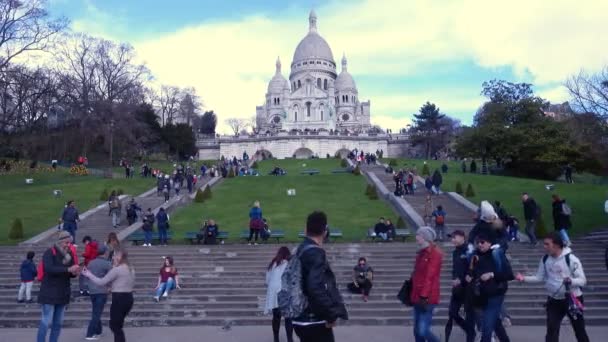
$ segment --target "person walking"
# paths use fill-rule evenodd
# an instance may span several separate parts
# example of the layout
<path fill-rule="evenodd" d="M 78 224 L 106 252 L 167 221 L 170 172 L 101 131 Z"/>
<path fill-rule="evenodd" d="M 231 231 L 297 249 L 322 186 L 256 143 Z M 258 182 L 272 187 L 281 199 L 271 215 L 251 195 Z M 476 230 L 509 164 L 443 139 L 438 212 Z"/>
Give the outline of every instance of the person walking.
<path fill-rule="evenodd" d="M 264 224 L 262 218 L 263 218 L 262 211 L 260 207 L 260 202 L 256 200 L 253 205 L 249 212 L 250 223 L 249 221 L 250 234 L 248 240 L 250 246 L 255 235 L 255 245 L 257 245 L 258 238 L 260 230 L 262 229 Z"/>
<path fill-rule="evenodd" d="M 348 320 L 348 314 L 337 285 L 335 276 L 328 262 L 325 251 L 322 247 L 327 231 L 327 215 L 322 212 L 316 211 L 307 216 L 306 229 L 306 238 L 299 246 L 295 257 L 299 258 L 301 263 L 302 291 L 308 302 L 302 314 L 293 320 L 294 329 L 301 342 L 334 342 L 333 328 L 336 327 L 338 318 Z"/>
<path fill-rule="evenodd" d="M 153 231 L 153 227 L 155 220 L 155 216 L 151 208 L 148 208 L 146 213 L 143 219 L 143 222 L 142 229 L 144 233 L 144 241 L 143 246 L 146 247 L 151 247 L 152 237 Z"/>
<path fill-rule="evenodd" d="M 38 277 L 42 276 L 42 279 L 38 296 L 38 303 L 41 304 L 42 316 L 37 335 L 37 342 L 45 342 L 48 330 L 51 330 L 49 338 L 49 342 L 58 342 L 63 321 L 66 306 L 69 304 L 71 295 L 71 279 L 79 274 L 80 270 L 76 255 L 73 254 L 70 247 L 72 240 L 71 234 L 66 231 L 61 231 L 54 246 L 45 251 L 42 258 L 43 270 L 44 274 L 39 274 Z"/>
<path fill-rule="evenodd" d="M 538 242 L 537 241 L 536 233 L 535 233 L 537 221 L 539 214 L 539 208 L 537 204 L 534 199 L 530 197 L 528 193 L 522 193 L 522 200 L 524 212 L 524 217 L 526 221 L 525 231 L 532 245 L 536 246 Z"/>
<path fill-rule="evenodd" d="M 291 257 L 291 252 L 287 247 L 283 246 L 278 249 L 277 253 L 268 266 L 265 283 L 267 287 L 266 299 L 264 313 L 268 314 L 272 313 L 272 326 L 274 342 L 279 342 L 279 336 L 281 321 L 281 313 L 279 308 L 277 295 L 281 288 L 281 278 L 287 265 L 288 261 Z M 293 327 L 291 319 L 285 318 L 285 329 L 288 342 L 293 342 Z"/>
<path fill-rule="evenodd" d="M 557 194 L 552 194 L 552 215 L 554 224 L 554 228 L 560 235 L 565 245 L 569 247 L 571 243 L 569 236 L 567 232 L 571 227 L 572 225 L 570 217 L 572 213 L 570 206 L 566 205 L 566 200 L 560 198 Z"/>
<path fill-rule="evenodd" d="M 108 253 L 107 257 L 110 261 L 113 259 L 114 251 L 120 249 L 120 241 L 117 236 L 118 235 L 114 232 L 110 232 L 108 235 L 107 239 L 105 244 L 108 249 Z"/>
<path fill-rule="evenodd" d="M 443 180 L 442 176 L 439 170 L 437 169 L 436 169 L 433 174 L 432 179 L 434 191 L 435 194 L 440 194 L 441 192 L 441 187 Z"/>
<path fill-rule="evenodd" d="M 141 207 L 136 203 L 135 198 L 131 198 L 130 202 L 127 204 L 126 213 L 128 223 L 129 227 L 137 221 L 138 213 L 142 211 Z"/>
<path fill-rule="evenodd" d="M 98 242 L 94 240 L 88 235 L 83 238 L 82 241 L 85 247 L 85 250 L 82 256 L 84 260 L 84 266 L 87 267 L 90 262 L 97 257 Z M 88 288 L 88 282 L 85 277 L 81 274 L 79 278 L 80 295 L 85 296 L 89 295 Z"/>
<path fill-rule="evenodd" d="M 443 241 L 445 237 L 445 221 L 447 213 L 446 213 L 441 205 L 438 205 L 431 215 L 434 219 L 435 227 L 436 234 L 439 241 Z"/>
<path fill-rule="evenodd" d="M 474 329 L 474 324 L 460 316 L 460 308 L 464 306 L 466 315 L 471 315 L 471 306 L 466 303 L 466 283 L 465 279 L 469 265 L 467 251 L 466 234 L 461 230 L 456 230 L 452 233 L 448 234 L 454 247 L 452 254 L 452 292 L 448 312 L 448 320 L 445 327 L 445 341 L 448 342 L 452 331 L 453 323 L 456 323 L 466 334 L 467 342 L 473 342 L 475 334 Z"/>
<path fill-rule="evenodd" d="M 116 191 L 112 191 L 111 196 L 110 194 L 109 202 L 110 214 L 112 218 L 112 224 L 114 228 L 118 227 L 120 223 L 121 202 L 118 195 L 117 195 Z"/>
<path fill-rule="evenodd" d="M 87 279 L 88 283 L 88 289 L 92 307 L 91 319 L 88 326 L 85 339 L 88 340 L 98 340 L 102 333 L 102 326 L 101 319 L 108 296 L 108 292 L 106 286 L 99 286 Z M 109 272 L 112 267 L 111 263 L 107 258 L 108 249 L 106 246 L 100 245 L 96 251 L 97 255 L 95 259 L 91 260 L 88 264 L 87 269 L 94 275 L 99 278 L 103 278 Z"/>
<path fill-rule="evenodd" d="M 167 298 L 173 289 L 180 289 L 178 273 L 177 269 L 174 265 L 174 260 L 172 256 L 168 256 L 164 258 L 163 264 L 160 270 L 159 274 L 158 283 L 155 289 L 156 293 L 153 299 L 157 302 L 159 302 L 161 297 Z"/>
<path fill-rule="evenodd" d="M 91 282 L 99 286 L 104 286 L 109 285 L 112 295 L 112 301 L 110 309 L 110 317 L 109 326 L 114 335 L 114 342 L 125 342 L 126 338 L 123 328 L 125 319 L 132 308 L 134 302 L 133 291 L 135 280 L 134 272 L 130 266 L 128 260 L 128 253 L 124 250 L 115 250 L 112 260 L 113 268 L 102 278 L 96 277 L 90 270 L 86 269 L 82 272 Z"/>
<path fill-rule="evenodd" d="M 167 232 L 169 228 L 169 222 L 170 218 L 163 207 L 161 207 L 156 215 L 157 229 L 158 227 L 159 244 L 162 245 L 167 245 L 168 239 Z"/>
<path fill-rule="evenodd" d="M 60 220 L 63 224 L 63 229 L 71 235 L 73 243 L 76 239 L 76 238 L 77 222 L 79 222 L 79 215 L 78 211 L 75 206 L 75 202 L 73 200 L 69 200 L 66 207 L 64 209 Z"/>
<path fill-rule="evenodd" d="M 367 263 L 366 258 L 360 257 L 357 264 L 353 270 L 352 282 L 347 285 L 349 291 L 355 294 L 362 294 L 362 298 L 364 302 L 367 302 L 372 287 L 373 275 L 373 270 Z"/>
<path fill-rule="evenodd" d="M 416 233 L 416 241 L 418 249 L 413 272 L 411 277 L 412 287 L 410 298 L 413 305 L 414 325 L 414 337 L 416 342 L 439 342 L 439 338 L 434 335 L 431 330 L 433 314 L 435 307 L 439 304 L 440 294 L 440 278 L 443 254 L 439 248 L 435 243 L 436 236 L 435 232 L 431 227 L 423 226 L 418 229 Z"/>
<path fill-rule="evenodd" d="M 37 275 L 37 268 L 35 262 L 33 261 L 35 254 L 33 251 L 28 251 L 26 255 L 26 260 L 23 261 L 20 267 L 20 274 L 21 284 L 18 292 L 17 303 L 24 303 L 24 301 L 28 303 L 32 303 L 31 292 L 33 283 Z"/>
<path fill-rule="evenodd" d="M 508 289 L 508 281 L 514 280 L 514 276 L 510 265 L 504 253 L 499 253 L 498 256 L 502 260 L 498 266 L 491 249 L 492 243 L 489 237 L 483 234 L 478 234 L 476 238 L 476 252 L 471 258 L 469 270 L 465 280 L 472 286 L 474 295 L 473 303 L 480 312 L 477 318 L 478 325 L 481 327 L 481 342 L 491 342 L 494 331 L 501 342 L 508 342 L 510 341 L 500 317 L 503 306 L 505 296 Z"/>
<path fill-rule="evenodd" d="M 547 254 L 541 258 L 538 269 L 535 275 L 527 276 L 518 273 L 516 279 L 521 282 L 534 283 L 544 282 L 548 297 L 545 305 L 547 317 L 546 336 L 545 342 L 558 342 L 561 323 L 564 317 L 568 316 L 578 342 L 588 342 L 589 338 L 586 331 L 584 318 L 582 310 L 570 311 L 569 302 L 574 302 L 570 296 L 574 296 L 579 303 L 584 303 L 582 287 L 586 285 L 586 278 L 581 261 L 573 254 L 570 248 L 566 247 L 561 235 L 557 232 L 552 232 L 543 241 L 544 250 Z"/>

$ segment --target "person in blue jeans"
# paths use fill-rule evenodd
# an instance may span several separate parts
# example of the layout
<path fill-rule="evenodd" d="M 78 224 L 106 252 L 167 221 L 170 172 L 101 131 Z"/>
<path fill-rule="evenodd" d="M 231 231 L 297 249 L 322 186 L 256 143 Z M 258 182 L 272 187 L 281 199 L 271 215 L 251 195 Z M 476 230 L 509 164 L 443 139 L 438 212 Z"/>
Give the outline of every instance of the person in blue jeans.
<path fill-rule="evenodd" d="M 149 247 L 153 245 L 151 245 L 153 229 L 153 225 L 155 220 L 155 216 L 153 213 L 151 208 L 148 208 L 146 214 L 144 215 L 142 229 L 144 233 L 144 242 L 143 246 L 145 247 Z"/>
<path fill-rule="evenodd" d="M 75 236 L 77 228 L 77 223 L 79 220 L 79 215 L 78 211 L 75 206 L 75 202 L 73 200 L 69 200 L 66 206 L 63 211 L 61 219 L 60 219 L 63 224 L 63 229 L 70 234 L 72 238 L 72 242 L 76 242 L 76 236 Z"/>
<path fill-rule="evenodd" d="M 167 231 L 169 228 L 169 216 L 166 212 L 164 208 L 165 207 L 161 207 L 156 215 L 156 217 L 159 239 L 159 243 L 162 245 L 167 245 Z"/>
<path fill-rule="evenodd" d="M 473 305 L 477 308 L 476 320 L 481 328 L 481 342 L 491 342 L 494 332 L 501 342 L 510 342 L 509 338 L 503 325 L 501 319 L 501 313 L 504 301 L 505 295 L 508 289 L 508 282 L 515 279 L 510 264 L 503 253 L 499 254 L 501 261 L 501 267 L 497 267 L 494 256 L 491 249 L 492 243 L 487 235 L 480 234 L 476 238 L 476 250 L 471 259 L 470 268 L 465 280 L 473 286 Z"/>
<path fill-rule="evenodd" d="M 88 340 L 97 340 L 102 333 L 102 326 L 101 319 L 108 296 L 108 291 L 106 287 L 97 285 L 87 279 L 88 289 L 92 306 L 92 312 L 85 339 Z M 108 249 L 105 245 L 100 245 L 97 250 L 97 257 L 89 262 L 87 269 L 94 275 L 99 278 L 103 278 L 108 273 L 112 267 L 111 262 L 107 259 Z"/>
<path fill-rule="evenodd" d="M 58 342 L 64 315 L 65 308 L 69 304 L 71 295 L 71 279 L 77 276 L 80 270 L 70 249 L 70 245 L 72 241 L 71 235 L 66 231 L 61 231 L 55 244 L 44 252 L 42 259 L 44 267 L 44 272 L 38 296 L 38 303 L 41 304 L 42 314 L 41 320 L 37 334 L 37 342 L 45 342 L 48 330 L 51 329 L 49 342 Z"/>
<path fill-rule="evenodd" d="M 170 292 L 175 289 L 180 289 L 177 269 L 174 265 L 174 261 L 171 256 L 167 256 L 164 261 L 159 273 L 158 283 L 155 289 L 156 291 L 154 298 L 156 302 L 160 301 L 161 296 L 165 298 L 169 296 Z"/>

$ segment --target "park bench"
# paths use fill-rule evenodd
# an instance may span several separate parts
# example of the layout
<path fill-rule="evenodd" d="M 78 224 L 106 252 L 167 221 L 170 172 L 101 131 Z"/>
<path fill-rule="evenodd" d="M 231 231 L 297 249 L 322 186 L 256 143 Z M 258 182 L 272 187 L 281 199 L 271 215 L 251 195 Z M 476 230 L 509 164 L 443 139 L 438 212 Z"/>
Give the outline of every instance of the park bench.
<path fill-rule="evenodd" d="M 299 173 L 301 174 L 305 174 L 312 175 L 319 174 L 320 172 L 319 170 L 315 169 L 311 169 L 307 170 L 303 170 Z"/>
<path fill-rule="evenodd" d="M 127 241 L 131 242 L 135 246 L 139 245 L 140 242 L 144 242 L 145 240 L 145 236 L 143 232 L 135 232 L 133 233 L 127 237 Z M 153 232 L 152 235 L 152 239 L 153 243 L 154 241 L 159 242 L 159 237 L 158 232 Z M 173 240 L 172 239 L 172 231 L 168 231 L 167 234 L 167 241 Z"/>
<path fill-rule="evenodd" d="M 329 228 L 330 232 L 328 241 L 331 241 L 332 238 L 337 238 L 335 239 L 341 238 L 343 237 L 343 233 L 341 229 L 337 228 Z M 305 238 L 306 236 L 305 232 L 301 232 L 297 235 L 301 238 Z"/>
<path fill-rule="evenodd" d="M 184 239 L 192 244 L 198 243 L 198 236 L 199 232 L 186 232 L 184 235 Z M 229 235 L 228 232 L 223 231 L 219 231 L 217 236 L 216 239 L 220 241 L 220 244 L 224 244 L 225 240 L 227 240 Z"/>
<path fill-rule="evenodd" d="M 285 238 L 285 234 L 284 230 L 280 229 L 271 229 L 270 237 L 266 240 L 275 239 L 277 243 L 280 243 L 280 239 Z M 246 229 L 241 231 L 240 236 L 241 239 L 246 240 L 249 238 L 249 229 Z"/>
<path fill-rule="evenodd" d="M 335 174 L 338 173 L 352 173 L 352 170 L 348 168 L 342 168 L 338 169 L 334 169 L 330 172 Z"/>
<path fill-rule="evenodd" d="M 411 236 L 411 232 L 407 229 L 395 229 L 395 235 L 394 237 L 396 241 L 396 239 L 400 239 L 405 242 L 406 239 Z M 367 238 L 372 240 L 372 242 L 379 238 L 376 234 L 373 228 L 369 228 L 367 235 Z"/>

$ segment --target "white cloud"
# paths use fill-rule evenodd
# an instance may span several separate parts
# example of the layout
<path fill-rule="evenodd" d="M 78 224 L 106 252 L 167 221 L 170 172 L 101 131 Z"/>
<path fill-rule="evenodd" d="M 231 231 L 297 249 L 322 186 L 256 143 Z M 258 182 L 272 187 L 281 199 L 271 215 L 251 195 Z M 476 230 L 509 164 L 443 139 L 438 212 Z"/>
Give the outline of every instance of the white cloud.
<path fill-rule="evenodd" d="M 369 0 L 345 4 L 336 0 L 317 9 L 319 30 L 331 46 L 336 60 L 346 51 L 349 61 L 349 69 L 356 79 L 358 75 L 386 75 L 407 77 L 436 62 L 453 63 L 469 59 L 486 68 L 510 66 L 520 75 L 530 75 L 536 86 L 551 86 L 540 93 L 553 101 L 564 98 L 563 88 L 553 86 L 584 67 L 594 71 L 608 62 L 608 45 L 599 41 L 605 31 L 605 15 L 608 11 L 608 1 L 533 0 L 515 0 L 504 2 L 482 0 L 436 1 Z M 274 60 L 280 55 L 283 63 L 283 73 L 287 78 L 294 48 L 307 31 L 307 10 L 292 10 L 284 18 L 254 15 L 231 21 L 215 21 L 188 27 L 155 38 L 134 42 L 135 47 L 160 82 L 182 86 L 194 86 L 209 109 L 214 109 L 220 116 L 220 130 L 225 131 L 224 119 L 231 117 L 249 117 L 254 115 L 256 106 L 263 102 L 267 84 L 274 73 Z M 372 122 L 394 124 L 406 118 L 426 100 L 437 102 L 446 113 L 474 111 L 483 101 L 477 90 L 471 93 L 444 91 L 420 89 L 419 93 L 403 96 L 401 90 L 380 83 L 374 86 L 377 96 L 361 93 L 361 98 L 372 100 Z M 75 27 L 99 33 L 99 28 L 88 19 L 86 23 L 76 20 Z M 100 23 L 109 18 L 99 13 Z"/>

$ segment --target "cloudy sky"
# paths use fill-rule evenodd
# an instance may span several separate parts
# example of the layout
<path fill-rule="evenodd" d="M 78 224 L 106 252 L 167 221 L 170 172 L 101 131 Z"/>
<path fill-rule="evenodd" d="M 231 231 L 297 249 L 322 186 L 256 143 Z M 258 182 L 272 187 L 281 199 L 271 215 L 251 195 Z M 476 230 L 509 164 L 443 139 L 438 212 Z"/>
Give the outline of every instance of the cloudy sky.
<path fill-rule="evenodd" d="M 219 115 L 221 131 L 228 131 L 222 121 L 230 117 L 249 118 L 255 114 L 255 106 L 263 103 L 267 83 L 273 75 L 277 55 L 283 62 L 283 73 L 287 78 L 295 47 L 308 31 L 308 13 L 312 8 L 317 12 L 319 32 L 328 42 L 338 63 L 343 53 L 347 56 L 351 73 L 357 82 L 360 98 L 371 100 L 372 121 L 386 128 L 403 128 L 423 103 L 429 101 L 436 103 L 443 112 L 469 124 L 483 99 L 480 95 L 482 81 L 494 79 L 534 83 L 536 92 L 554 103 L 569 99 L 561 83 L 570 75 L 582 69 L 594 71 L 608 64 L 607 0 L 339 0 L 299 0 L 295 1 L 275 0 L 49 0 L 51 13 L 70 17 L 74 30 L 132 44 L 160 83 L 196 88 L 207 109 L 213 109 Z"/>

